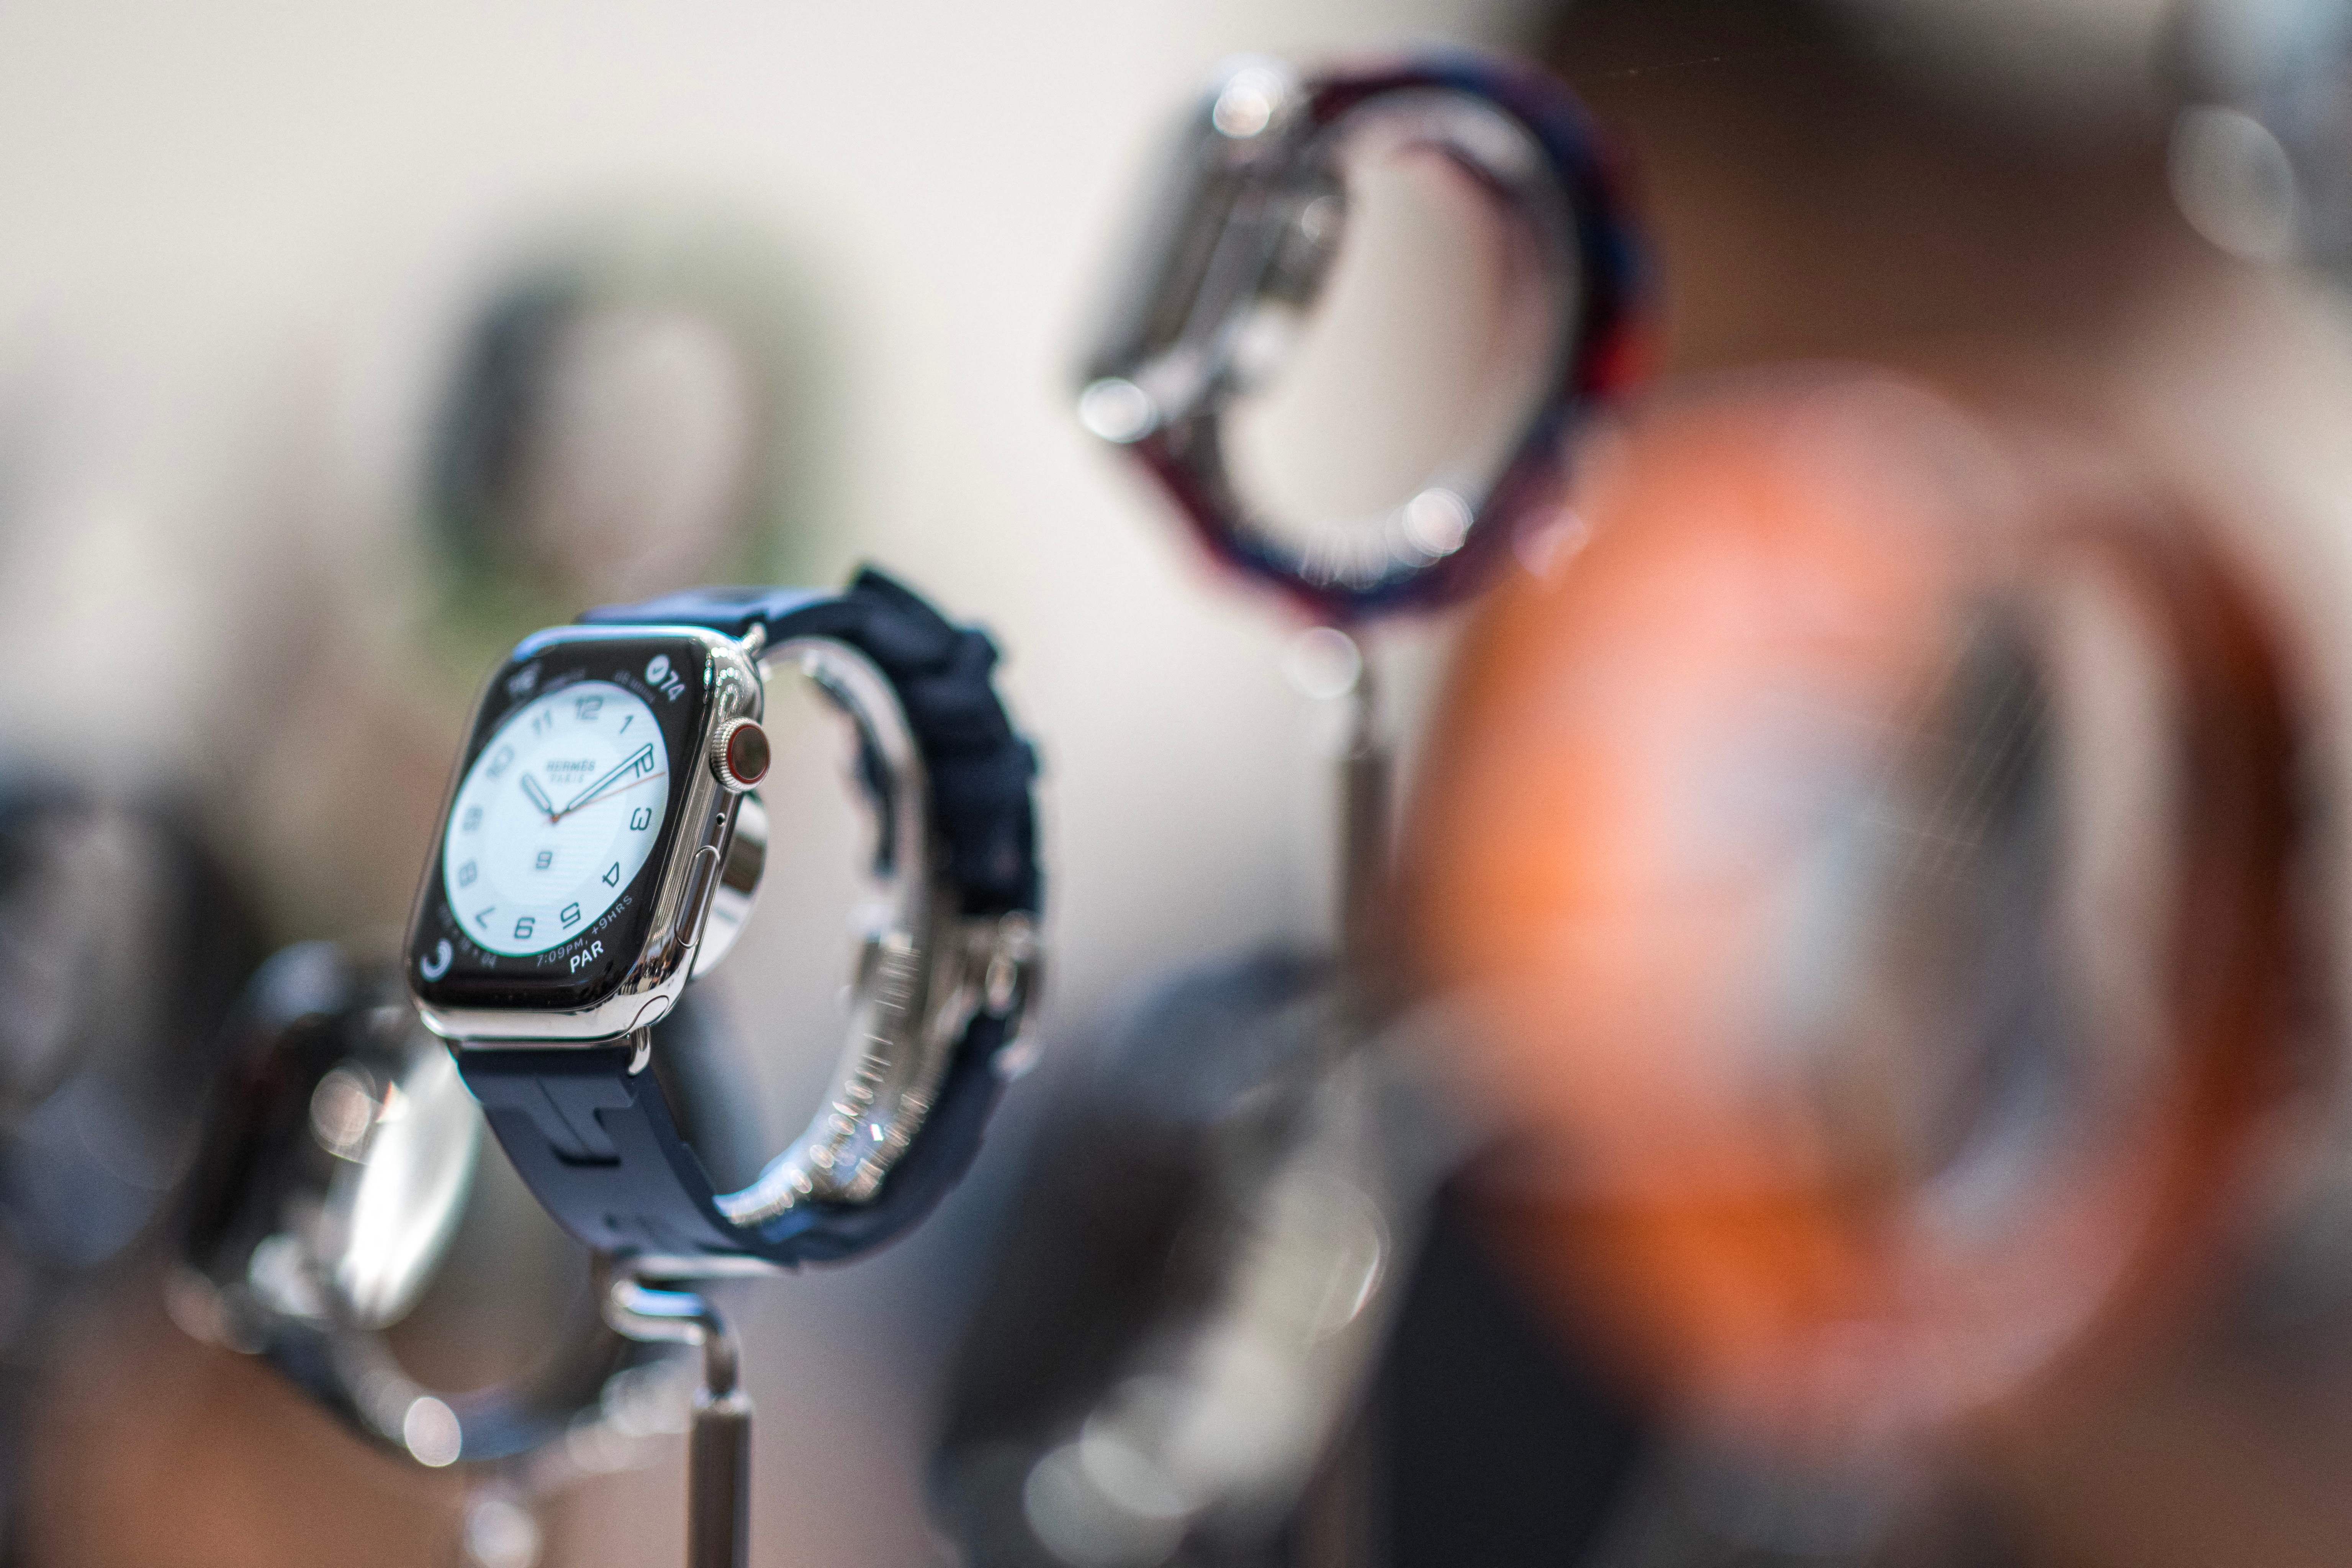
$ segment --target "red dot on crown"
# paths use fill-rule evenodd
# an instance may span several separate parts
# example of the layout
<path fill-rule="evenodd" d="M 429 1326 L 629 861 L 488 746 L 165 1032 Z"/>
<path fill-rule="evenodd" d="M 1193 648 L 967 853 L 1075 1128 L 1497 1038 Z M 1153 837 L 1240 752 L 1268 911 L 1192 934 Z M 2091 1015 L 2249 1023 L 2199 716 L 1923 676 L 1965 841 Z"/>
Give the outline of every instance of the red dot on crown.
<path fill-rule="evenodd" d="M 737 728 L 728 739 L 726 752 L 729 771 L 746 785 L 758 783 L 768 770 L 771 758 L 769 742 L 762 730 L 757 724 L 746 723 Z"/>

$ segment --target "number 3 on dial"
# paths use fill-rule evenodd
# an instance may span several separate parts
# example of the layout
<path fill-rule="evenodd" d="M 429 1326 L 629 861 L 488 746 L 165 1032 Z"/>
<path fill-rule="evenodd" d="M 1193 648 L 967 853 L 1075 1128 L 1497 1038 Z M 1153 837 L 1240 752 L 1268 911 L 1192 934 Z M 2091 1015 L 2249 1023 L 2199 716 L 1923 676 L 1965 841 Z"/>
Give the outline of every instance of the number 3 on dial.
<path fill-rule="evenodd" d="M 445 891 L 454 903 L 459 889 L 502 911 L 495 927 L 475 921 L 481 946 L 505 956 L 530 956 L 556 947 L 609 910 L 651 855 L 667 813 L 670 773 L 665 741 L 653 712 L 640 699 L 611 682 L 589 681 L 564 686 L 513 710 L 482 745 L 454 801 L 443 858 Z"/>

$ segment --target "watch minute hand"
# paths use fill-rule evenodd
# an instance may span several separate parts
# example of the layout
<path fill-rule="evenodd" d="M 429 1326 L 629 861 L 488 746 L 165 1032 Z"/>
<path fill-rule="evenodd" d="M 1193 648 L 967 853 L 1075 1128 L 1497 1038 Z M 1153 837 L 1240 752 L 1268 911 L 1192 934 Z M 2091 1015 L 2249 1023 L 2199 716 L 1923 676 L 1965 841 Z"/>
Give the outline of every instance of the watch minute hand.
<path fill-rule="evenodd" d="M 652 764 L 654 748 L 648 743 L 595 781 L 570 801 L 556 814 L 559 817 L 572 813 L 587 804 L 618 780 Z"/>

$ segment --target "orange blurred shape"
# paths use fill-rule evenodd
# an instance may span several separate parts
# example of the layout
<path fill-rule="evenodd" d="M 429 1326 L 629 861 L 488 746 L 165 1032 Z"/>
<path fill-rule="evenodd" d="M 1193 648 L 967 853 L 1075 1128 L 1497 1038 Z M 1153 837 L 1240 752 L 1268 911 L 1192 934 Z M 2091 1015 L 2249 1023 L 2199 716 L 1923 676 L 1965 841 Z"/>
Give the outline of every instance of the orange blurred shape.
<path fill-rule="evenodd" d="M 1645 410 L 1587 467 L 1583 551 L 1498 593 L 1470 629 L 1451 678 L 1408 836 L 1405 913 L 1415 960 L 1465 1023 L 1453 1068 L 1511 1137 L 1487 1193 L 1501 1232 L 1548 1292 L 1706 1422 L 1846 1444 L 1925 1432 L 2029 1384 L 2206 1245 L 2217 1202 L 2281 1056 L 2289 734 L 2278 670 L 2258 618 L 2209 550 L 2151 507 L 2115 458 L 1996 427 L 1917 385 L 1870 372 L 1810 369 L 1732 381 Z"/>

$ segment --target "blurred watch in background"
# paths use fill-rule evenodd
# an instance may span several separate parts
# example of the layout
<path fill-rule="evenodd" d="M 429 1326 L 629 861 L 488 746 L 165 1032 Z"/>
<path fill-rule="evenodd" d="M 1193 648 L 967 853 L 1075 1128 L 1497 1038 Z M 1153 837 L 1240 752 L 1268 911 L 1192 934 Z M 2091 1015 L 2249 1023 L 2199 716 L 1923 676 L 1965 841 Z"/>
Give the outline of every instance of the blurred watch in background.
<path fill-rule="evenodd" d="M 180 816 L 58 781 L 17 778 L 0 784 L 0 1215 L 8 1251 L 36 1266 L 82 1269 L 118 1255 L 155 1215 L 187 1162 L 216 1048 L 212 1037 L 257 947 L 251 913 L 226 871 Z"/>
<path fill-rule="evenodd" d="M 2053 422 L 1979 420 L 1920 385 L 1867 371 L 1795 369 L 1726 381 L 1645 410 L 1585 509 L 1594 539 L 1571 571 L 1516 585 L 1489 605 L 1463 647 L 1413 813 L 1407 886 L 1419 965 L 1448 1004 L 1453 1077 L 1509 1136 L 1480 1173 L 1480 1203 L 1528 1281 L 1644 1390 L 1682 1443 L 1663 1465 L 1714 1478 L 1681 1499 L 1701 1520 L 1629 1519 L 1609 1562 L 1709 1561 L 1705 1547 L 1868 1555 L 1989 1428 L 2167 1327 L 2185 1295 L 2212 1281 L 2247 1223 L 2269 1128 L 2296 1075 L 2310 936 L 2297 906 L 2296 714 L 2265 616 L 2196 527 L 2169 512 L 2114 452 Z"/>
<path fill-rule="evenodd" d="M 1319 1562 L 1299 1552 L 1302 1499 L 1353 1411 L 1392 1315 L 1429 1192 L 1460 1151 L 1449 1121 L 1378 1040 L 1344 1046 L 1329 962 L 1271 950 L 1195 971 L 1164 985 L 1115 1027 L 1094 1068 L 1055 1103 L 1038 1136 L 991 1284 L 956 1358 L 929 1480 L 934 1514 L 974 1564 L 995 1568 Z"/>
<path fill-rule="evenodd" d="M 1506 57 L 1459 50 L 1429 50 L 1304 70 L 1266 56 L 1227 61 L 1174 136 L 1130 249 L 1110 274 L 1114 297 L 1083 362 L 1076 413 L 1089 434 L 1127 449 L 1219 562 L 1275 588 L 1316 620 L 1341 626 L 1399 609 L 1440 607 L 1483 585 L 1521 524 L 1558 494 L 1571 430 L 1631 375 L 1643 279 L 1612 155 L 1573 96 L 1546 72 Z M 1446 236 L 1449 289 L 1418 331 L 1436 334 L 1410 366 L 1357 365 L 1334 446 L 1373 474 L 1396 468 L 1409 481 L 1402 500 L 1371 508 L 1326 501 L 1305 517 L 1267 481 L 1261 410 L 1283 401 L 1279 384 L 1334 354 L 1300 353 L 1336 317 L 1362 331 L 1370 252 L 1391 265 L 1418 257 L 1416 231 Z M 1375 337 L 1412 339 L 1389 320 Z"/>
<path fill-rule="evenodd" d="M 808 331 L 790 268 L 751 228 L 625 215 L 597 226 L 581 225 L 531 247 L 489 282 L 456 352 L 431 434 L 423 516 L 460 618 L 493 616 L 485 639 L 499 644 L 583 605 L 643 597 L 709 581 L 791 581 L 799 554 L 787 547 L 808 526 L 801 479 L 809 443 Z"/>
<path fill-rule="evenodd" d="M 45 775 L 0 780 L 0 1495 L 13 1493 L 23 1458 L 16 1450 L 24 1400 L 45 1361 L 49 1315 L 74 1285 L 128 1255 L 162 1212 L 194 1154 L 200 1112 L 218 1061 L 218 1026 L 259 945 L 250 903 L 189 822 L 177 813 Z"/>
<path fill-rule="evenodd" d="M 606 1326 L 589 1254 L 549 1222 L 506 1165 L 444 1044 L 422 1028 L 394 966 L 363 964 L 332 943 L 309 942 L 279 952 L 253 978 L 234 1022 L 235 1052 L 185 1205 L 178 1266 L 165 1288 L 172 1317 L 199 1340 L 259 1356 L 368 1441 L 427 1468 L 464 1465 L 472 1482 L 463 1516 L 465 1561 L 480 1568 L 526 1568 L 541 1555 L 541 1500 L 578 1478 L 643 1464 L 654 1450 L 644 1439 L 685 1430 L 691 1370 Z M 689 1005 L 661 1026 L 674 1060 L 715 1048 L 702 1016 Z M 680 1098 L 706 1112 L 709 1093 Z"/>
<path fill-rule="evenodd" d="M 1114 1028 L 1097 1073 L 1055 1104 L 1024 1179 L 1018 1226 L 961 1351 L 930 1479 L 934 1512 L 974 1563 L 1143 1568 L 1163 1563 L 1360 1563 L 1378 1528 L 1360 1416 L 1433 1191 L 1464 1147 L 1459 1131 L 1412 1070 L 1381 949 L 1391 825 L 1388 737 L 1359 636 L 1373 621 L 1456 604 L 1489 584 L 1553 511 L 1573 430 L 1629 377 L 1642 279 L 1609 153 L 1561 84 L 1520 61 L 1433 49 L 1306 70 L 1261 56 L 1227 61 L 1180 125 L 1078 378 L 1079 423 L 1130 455 L 1217 562 L 1274 591 L 1313 621 L 1293 670 L 1310 695 L 1344 706 L 1348 737 L 1337 763 L 1339 952 L 1328 958 L 1273 948 L 1218 961 L 1171 980 Z M 1303 443 L 1269 438 L 1300 384 L 1326 394 L 1313 443 L 1346 455 L 1349 481 L 1302 503 L 1275 457 Z M 1444 282 L 1416 308 L 1385 293 L 1418 273 Z M 1402 365 L 1366 354 L 1401 344 L 1414 351 Z"/>

